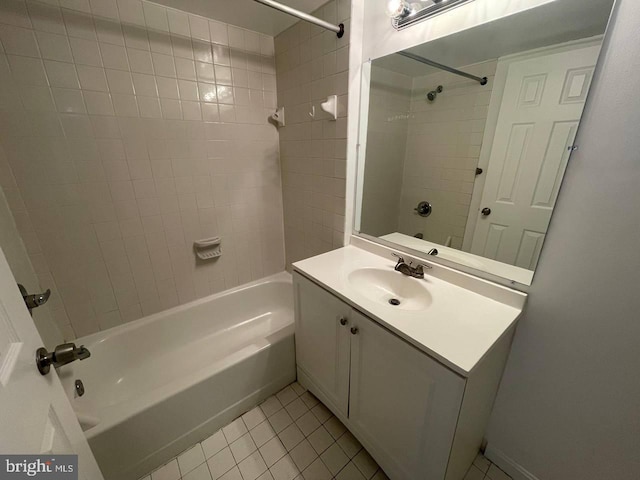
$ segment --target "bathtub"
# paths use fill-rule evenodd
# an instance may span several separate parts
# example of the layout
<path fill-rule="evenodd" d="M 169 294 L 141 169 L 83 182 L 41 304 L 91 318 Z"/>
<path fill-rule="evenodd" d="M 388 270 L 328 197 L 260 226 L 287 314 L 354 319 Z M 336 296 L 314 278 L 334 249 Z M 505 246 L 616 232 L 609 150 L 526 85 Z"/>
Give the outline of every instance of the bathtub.
<path fill-rule="evenodd" d="M 295 379 L 294 322 L 291 276 L 285 272 L 76 340 L 76 345 L 84 344 L 91 352 L 91 358 L 62 367 L 58 372 L 106 480 L 135 480 L 167 461 L 188 447 L 205 438 Z M 82 380 L 86 394 L 77 398 L 74 387 L 76 378 Z"/>

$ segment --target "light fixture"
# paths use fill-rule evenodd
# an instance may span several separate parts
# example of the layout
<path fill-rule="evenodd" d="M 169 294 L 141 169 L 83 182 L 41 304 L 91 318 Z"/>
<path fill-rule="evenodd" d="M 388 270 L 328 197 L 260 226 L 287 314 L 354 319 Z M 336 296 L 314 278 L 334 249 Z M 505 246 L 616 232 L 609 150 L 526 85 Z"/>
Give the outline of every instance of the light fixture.
<path fill-rule="evenodd" d="M 411 11 L 408 4 L 405 0 L 387 0 L 387 6 L 386 11 L 387 15 L 393 19 L 398 19 L 403 18 L 410 15 Z"/>
<path fill-rule="evenodd" d="M 405 0 L 387 0 L 386 12 L 392 19 L 392 25 L 399 30 L 408 26 L 418 21 L 426 19 L 450 9 L 474 0 L 422 0 L 410 3 Z"/>

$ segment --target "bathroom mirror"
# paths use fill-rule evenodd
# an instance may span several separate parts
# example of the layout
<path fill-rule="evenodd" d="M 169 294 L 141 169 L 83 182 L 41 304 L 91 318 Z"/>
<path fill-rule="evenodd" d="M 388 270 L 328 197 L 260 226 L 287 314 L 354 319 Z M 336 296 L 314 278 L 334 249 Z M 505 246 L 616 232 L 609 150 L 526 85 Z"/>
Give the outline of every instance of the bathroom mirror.
<path fill-rule="evenodd" d="M 357 234 L 417 255 L 432 255 L 435 262 L 461 265 L 465 271 L 482 272 L 486 278 L 506 279 L 510 284 L 530 285 L 570 156 L 575 147 L 574 140 L 590 87 L 613 0 L 560 0 L 364 63 L 359 142 L 355 228 Z"/>

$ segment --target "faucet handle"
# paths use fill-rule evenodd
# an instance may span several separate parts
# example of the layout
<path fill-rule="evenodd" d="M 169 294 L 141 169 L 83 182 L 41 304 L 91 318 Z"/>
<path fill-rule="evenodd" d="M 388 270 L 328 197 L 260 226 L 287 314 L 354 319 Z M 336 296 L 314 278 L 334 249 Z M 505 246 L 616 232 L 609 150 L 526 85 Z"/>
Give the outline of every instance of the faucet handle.
<path fill-rule="evenodd" d="M 428 270 L 432 269 L 433 267 L 429 265 L 423 264 L 417 264 L 415 268 L 418 272 L 423 272 L 425 269 Z"/>
<path fill-rule="evenodd" d="M 394 252 L 391 253 L 391 254 L 398 259 L 398 263 L 403 263 L 405 262 L 403 257 L 400 255 Z"/>
<path fill-rule="evenodd" d="M 397 270 L 399 266 L 405 262 L 404 258 L 398 254 L 392 252 L 392 256 L 396 257 L 398 259 L 396 264 L 395 269 Z"/>

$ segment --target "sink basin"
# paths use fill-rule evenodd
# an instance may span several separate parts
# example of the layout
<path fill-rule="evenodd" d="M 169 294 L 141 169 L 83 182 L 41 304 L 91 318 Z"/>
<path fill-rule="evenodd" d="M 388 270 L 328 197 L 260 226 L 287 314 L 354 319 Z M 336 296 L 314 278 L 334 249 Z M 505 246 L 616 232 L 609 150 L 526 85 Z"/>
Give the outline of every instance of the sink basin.
<path fill-rule="evenodd" d="M 386 270 L 375 268 L 363 268 L 352 271 L 348 276 L 349 283 L 364 296 L 372 300 L 396 309 L 419 311 L 427 309 L 432 304 L 432 297 L 424 280 L 409 277 L 393 270 Z"/>

